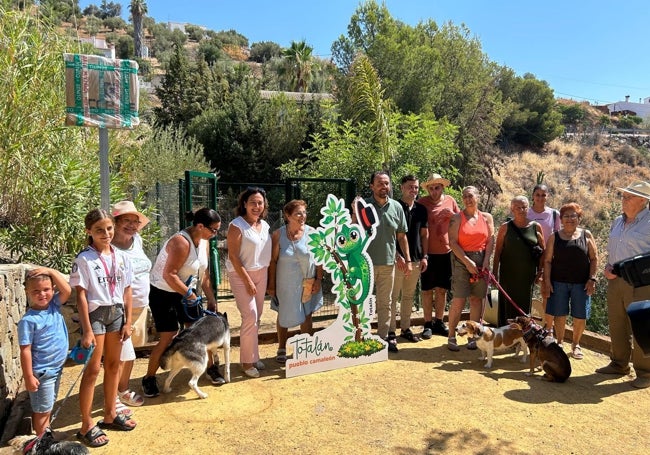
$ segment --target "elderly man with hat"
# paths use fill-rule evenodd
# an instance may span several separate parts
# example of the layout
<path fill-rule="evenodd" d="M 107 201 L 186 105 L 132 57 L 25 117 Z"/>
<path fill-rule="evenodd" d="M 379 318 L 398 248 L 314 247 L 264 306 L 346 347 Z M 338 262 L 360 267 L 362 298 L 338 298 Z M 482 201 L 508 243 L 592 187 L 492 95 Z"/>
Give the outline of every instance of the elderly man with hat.
<path fill-rule="evenodd" d="M 421 198 L 416 201 L 427 208 L 428 222 L 428 231 L 427 266 L 421 276 L 422 302 L 424 321 L 424 329 L 421 336 L 427 340 L 435 334 L 448 337 L 448 330 L 443 321 L 446 301 L 446 293 L 451 287 L 451 251 L 448 234 L 450 220 L 452 215 L 460 211 L 456 201 L 449 195 L 444 194 L 444 189 L 450 185 L 450 181 L 435 173 L 420 185 L 430 194 Z M 435 293 L 435 320 L 433 317 L 434 295 Z"/>
<path fill-rule="evenodd" d="M 631 359 L 637 377 L 631 382 L 632 386 L 639 389 L 650 387 L 650 357 L 644 357 L 643 351 L 634 337 L 626 309 L 632 302 L 650 299 L 650 286 L 634 287 L 622 278 L 614 274 L 612 264 L 650 251 L 650 212 L 647 207 L 650 199 L 650 183 L 637 181 L 625 188 L 618 188 L 621 192 L 623 214 L 615 219 L 611 228 L 607 247 L 608 259 L 604 274 L 608 281 L 607 300 L 609 325 L 611 341 L 610 364 L 595 370 L 598 374 L 627 375 L 630 371 L 629 363 Z"/>

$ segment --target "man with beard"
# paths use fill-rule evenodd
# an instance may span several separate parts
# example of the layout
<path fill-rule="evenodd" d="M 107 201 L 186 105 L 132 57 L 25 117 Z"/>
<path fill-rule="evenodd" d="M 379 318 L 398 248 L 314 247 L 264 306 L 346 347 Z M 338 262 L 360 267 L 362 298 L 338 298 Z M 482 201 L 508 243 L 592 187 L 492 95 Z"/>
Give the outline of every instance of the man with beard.
<path fill-rule="evenodd" d="M 390 352 L 398 352 L 396 336 L 394 331 L 389 331 L 391 318 L 391 298 L 394 280 L 396 257 L 396 245 L 399 243 L 406 265 L 404 273 L 407 277 L 411 272 L 412 266 L 406 234 L 408 229 L 404 212 L 399 202 L 389 197 L 391 186 L 390 177 L 386 171 L 376 171 L 371 175 L 370 186 L 373 195 L 366 199 L 366 203 L 373 205 L 379 221 L 374 239 L 368 245 L 367 252 L 373 263 L 378 325 L 377 334 L 388 342 L 388 348 Z"/>
<path fill-rule="evenodd" d="M 435 334 L 448 337 L 448 330 L 443 321 L 445 309 L 447 291 L 451 288 L 451 251 L 448 234 L 450 220 L 453 214 L 458 213 L 460 210 L 454 198 L 444 193 L 444 189 L 450 185 L 450 181 L 434 173 L 421 186 L 426 189 L 429 195 L 421 198 L 416 201 L 421 204 L 427 209 L 428 217 L 428 228 L 427 269 L 423 271 L 421 276 L 422 304 L 424 320 L 424 329 L 422 333 L 422 338 L 429 339 Z M 435 319 L 432 317 L 435 305 Z"/>

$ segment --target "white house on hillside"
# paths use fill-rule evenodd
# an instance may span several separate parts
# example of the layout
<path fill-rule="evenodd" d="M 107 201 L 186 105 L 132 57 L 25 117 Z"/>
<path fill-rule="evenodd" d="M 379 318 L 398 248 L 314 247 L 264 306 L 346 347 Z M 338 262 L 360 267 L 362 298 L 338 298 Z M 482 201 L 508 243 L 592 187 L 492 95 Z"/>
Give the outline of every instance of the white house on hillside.
<path fill-rule="evenodd" d="M 625 97 L 625 101 L 621 101 L 613 103 L 607 105 L 610 115 L 617 113 L 623 113 L 635 115 L 642 118 L 646 118 L 650 117 L 650 97 L 646 97 L 642 102 L 635 103 L 629 101 L 629 95 Z"/>

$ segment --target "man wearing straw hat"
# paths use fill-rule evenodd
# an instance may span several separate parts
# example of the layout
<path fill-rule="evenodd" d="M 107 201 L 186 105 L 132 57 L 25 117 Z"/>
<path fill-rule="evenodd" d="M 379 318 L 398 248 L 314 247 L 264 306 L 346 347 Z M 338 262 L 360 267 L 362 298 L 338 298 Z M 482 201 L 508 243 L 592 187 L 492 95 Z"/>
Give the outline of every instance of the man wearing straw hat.
<path fill-rule="evenodd" d="M 623 214 L 615 219 L 611 228 L 607 247 L 608 261 L 603 272 L 608 281 L 607 300 L 609 325 L 611 341 L 610 364 L 595 370 L 598 374 L 625 375 L 630 373 L 629 363 L 631 358 L 637 376 L 630 384 L 639 389 L 650 387 L 650 357 L 644 357 L 643 351 L 634 337 L 626 309 L 632 302 L 650 299 L 650 286 L 634 287 L 622 278 L 614 274 L 612 264 L 650 251 L 650 212 L 647 207 L 650 196 L 650 184 L 643 181 L 637 181 L 625 188 L 618 188 L 621 192 Z"/>
<path fill-rule="evenodd" d="M 427 267 L 421 276 L 422 302 L 424 321 L 424 329 L 422 333 L 422 338 L 429 339 L 434 334 L 448 337 L 448 330 L 443 321 L 446 301 L 446 293 L 451 287 L 451 250 L 448 237 L 449 223 L 452 215 L 460 211 L 456 202 L 451 196 L 444 194 L 444 189 L 450 185 L 450 181 L 435 173 L 420 185 L 430 194 L 424 197 L 419 198 L 417 202 L 425 206 L 428 216 L 428 230 Z M 435 305 L 435 319 L 432 317 Z"/>

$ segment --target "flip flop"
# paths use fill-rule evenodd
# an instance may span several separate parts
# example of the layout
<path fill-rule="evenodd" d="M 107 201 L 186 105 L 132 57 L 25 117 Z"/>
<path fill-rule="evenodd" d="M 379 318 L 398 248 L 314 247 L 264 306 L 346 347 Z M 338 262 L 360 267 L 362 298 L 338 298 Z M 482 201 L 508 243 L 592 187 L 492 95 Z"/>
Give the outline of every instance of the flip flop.
<path fill-rule="evenodd" d="M 85 434 L 80 433 L 82 432 L 77 432 L 76 437 L 86 445 L 89 447 L 94 448 L 100 447 L 109 443 L 108 439 L 102 442 L 98 442 L 97 439 L 103 436 L 106 437 L 106 434 L 96 425 Z"/>
<path fill-rule="evenodd" d="M 102 429 L 114 430 L 119 431 L 131 431 L 135 429 L 136 425 L 130 426 L 126 423 L 132 420 L 120 414 L 117 414 L 113 421 L 109 423 L 106 423 L 102 420 L 97 423 L 97 426 Z"/>

